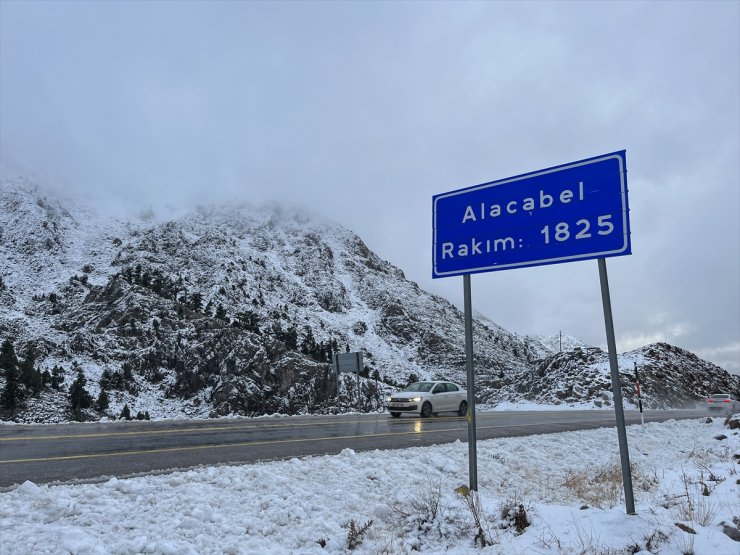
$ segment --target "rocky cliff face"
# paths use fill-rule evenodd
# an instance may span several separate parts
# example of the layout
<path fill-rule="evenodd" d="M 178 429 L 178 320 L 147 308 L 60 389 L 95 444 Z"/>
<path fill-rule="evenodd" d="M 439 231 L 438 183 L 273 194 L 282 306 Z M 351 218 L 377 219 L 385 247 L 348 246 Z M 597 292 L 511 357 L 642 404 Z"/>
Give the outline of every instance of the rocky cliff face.
<path fill-rule="evenodd" d="M 639 376 L 643 406 L 650 409 L 681 408 L 704 406 L 707 395 L 718 392 L 732 392 L 736 397 L 740 390 L 740 379 L 709 362 L 700 359 L 691 352 L 663 343 L 656 343 L 620 355 L 618 359 L 623 402 L 626 407 L 638 408 L 635 368 Z M 613 396 L 608 354 L 600 349 L 591 347 L 576 347 L 572 350 L 552 354 L 538 361 L 528 370 L 513 378 L 507 377 L 493 381 L 490 386 L 497 391 L 496 396 L 499 402 L 516 402 L 521 399 L 553 405 L 571 405 L 598 408 L 613 406 Z"/>
<path fill-rule="evenodd" d="M 349 404 L 368 410 L 379 407 L 384 389 L 406 383 L 409 375 L 465 382 L 463 317 L 455 306 L 406 280 L 402 271 L 376 256 L 356 234 L 316 215 L 277 206 L 202 207 L 185 216 L 163 222 L 112 219 L 78 203 L 51 198 L 30 183 L 15 180 L 0 185 L 0 340 L 10 339 L 22 359 L 32 350 L 36 369 L 62 368 L 66 387 L 82 370 L 93 398 L 106 388 L 111 402 L 106 412 L 88 410 L 87 417 L 117 416 L 124 405 L 150 413 L 152 417 L 315 412 L 336 411 Z M 482 317 L 474 322 L 476 371 L 481 400 L 492 404 L 525 400 L 546 403 L 608 402 L 603 353 L 587 348 L 554 355 L 549 342 L 510 333 Z M 737 389 L 737 380 L 686 352 L 660 345 L 648 347 L 643 356 L 648 390 L 666 406 L 699 397 L 721 383 Z M 26 407 L 12 416 L 22 420 L 56 421 L 68 418 L 65 387 L 58 389 L 45 388 L 25 400 Z M 345 374 L 339 386 L 328 362 L 333 354 L 348 349 L 363 352 L 366 376 L 357 392 L 357 382 Z M 658 387 L 665 381 L 684 393 Z"/>

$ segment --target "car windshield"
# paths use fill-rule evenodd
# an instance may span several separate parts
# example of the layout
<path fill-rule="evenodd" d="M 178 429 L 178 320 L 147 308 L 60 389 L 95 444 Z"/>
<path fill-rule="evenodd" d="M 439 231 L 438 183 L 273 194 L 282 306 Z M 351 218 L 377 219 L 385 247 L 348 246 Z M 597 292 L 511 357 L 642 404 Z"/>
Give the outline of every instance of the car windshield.
<path fill-rule="evenodd" d="M 418 382 L 410 385 L 402 391 L 409 392 L 429 392 L 435 383 L 429 382 Z"/>
<path fill-rule="evenodd" d="M 710 396 L 713 399 L 720 399 L 718 400 L 725 399 L 729 399 L 731 395 L 727 394 L 714 394 Z"/>

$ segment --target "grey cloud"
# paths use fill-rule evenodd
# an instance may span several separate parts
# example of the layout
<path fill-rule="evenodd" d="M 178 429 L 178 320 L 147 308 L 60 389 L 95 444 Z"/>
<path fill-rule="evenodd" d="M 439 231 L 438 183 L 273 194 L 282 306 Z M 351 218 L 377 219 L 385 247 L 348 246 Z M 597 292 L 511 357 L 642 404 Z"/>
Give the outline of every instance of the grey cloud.
<path fill-rule="evenodd" d="M 357 231 L 379 255 L 404 269 L 408 277 L 460 304 L 462 297 L 461 279 L 431 280 L 431 196 L 436 193 L 627 148 L 634 255 L 608 261 L 619 346 L 634 347 L 640 340 L 665 340 L 693 350 L 740 373 L 740 261 L 740 191 L 739 30 L 740 6 L 736 3 L 471 3 L 1 2 L 0 16 L 0 151 L 69 188 L 100 197 L 154 205 L 215 202 L 235 196 L 257 201 L 276 199 L 305 204 Z M 520 332 L 550 334 L 560 329 L 593 344 L 605 344 L 596 262 L 474 276 L 474 307 L 504 327 Z"/>

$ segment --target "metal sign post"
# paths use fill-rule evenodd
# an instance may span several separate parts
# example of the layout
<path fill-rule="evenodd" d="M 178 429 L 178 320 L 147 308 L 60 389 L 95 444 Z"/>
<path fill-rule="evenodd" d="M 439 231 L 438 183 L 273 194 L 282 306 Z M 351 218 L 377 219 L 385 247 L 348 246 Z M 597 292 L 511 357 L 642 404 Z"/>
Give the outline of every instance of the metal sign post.
<path fill-rule="evenodd" d="M 466 358 L 468 393 L 468 433 L 470 465 L 470 489 L 477 490 L 477 476 L 472 327 L 472 312 L 470 296 L 470 274 L 592 259 L 598 259 L 610 362 L 627 512 L 635 514 L 613 325 L 606 272 L 605 258 L 631 254 L 626 161 L 626 151 L 619 151 L 608 154 L 440 194 L 433 197 L 433 231 L 432 278 L 438 278 L 462 275 L 464 280 Z"/>
<path fill-rule="evenodd" d="M 476 431 L 475 408 L 475 388 L 473 364 L 473 342 L 472 319 L 471 286 L 471 279 L 469 274 L 463 276 L 464 292 L 464 311 L 466 354 L 467 384 L 467 394 L 468 410 L 467 414 L 468 430 L 469 465 L 469 488 L 474 491 L 478 491 L 477 470 L 477 446 Z"/>
<path fill-rule="evenodd" d="M 630 464 L 623 407 L 615 338 L 606 265 L 606 260 L 600 257 L 598 264 L 606 332 L 614 402 L 623 480 L 627 514 L 635 514 Z"/>

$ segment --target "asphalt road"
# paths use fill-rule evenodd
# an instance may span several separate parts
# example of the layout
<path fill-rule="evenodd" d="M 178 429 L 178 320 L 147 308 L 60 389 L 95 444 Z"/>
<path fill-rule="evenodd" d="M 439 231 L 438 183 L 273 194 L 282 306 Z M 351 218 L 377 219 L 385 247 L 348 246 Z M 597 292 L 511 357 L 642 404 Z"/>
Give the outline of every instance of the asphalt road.
<path fill-rule="evenodd" d="M 361 451 L 377 449 L 395 449 L 468 440 L 466 417 L 442 416 L 426 419 L 405 415 L 398 419 L 385 414 L 250 419 L 145 421 L 49 425 L 0 425 L 0 491 L 28 480 L 38 483 L 100 481 L 112 476 L 119 477 L 155 473 L 206 465 L 248 463 L 257 461 L 337 453 L 346 448 Z M 478 440 L 615 426 L 615 411 L 478 412 L 476 416 Z M 708 413 L 701 410 L 646 411 L 645 422 L 702 417 Z M 628 425 L 640 423 L 639 413 L 628 410 L 625 414 Z"/>

